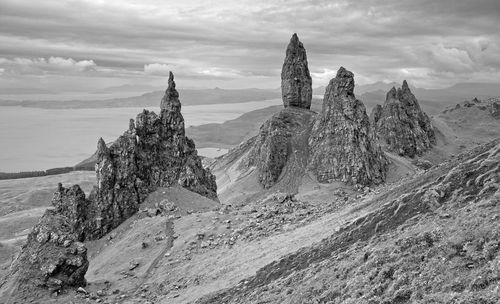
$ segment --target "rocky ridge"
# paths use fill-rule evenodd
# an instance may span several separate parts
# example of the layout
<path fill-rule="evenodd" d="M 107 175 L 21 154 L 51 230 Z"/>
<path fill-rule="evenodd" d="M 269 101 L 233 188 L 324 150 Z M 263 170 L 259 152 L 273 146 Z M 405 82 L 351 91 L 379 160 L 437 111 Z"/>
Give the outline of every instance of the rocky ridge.
<path fill-rule="evenodd" d="M 414 96 L 405 80 L 402 85 L 402 87 L 397 89 L 394 87 L 387 93 L 385 102 L 383 106 L 378 105 L 372 110 L 371 117 L 374 128 L 386 149 L 389 151 L 397 153 L 402 156 L 407 156 L 412 157 L 419 156 L 429 149 L 436 143 L 436 138 L 434 129 L 428 116 L 422 110 L 415 96 Z"/>
<path fill-rule="evenodd" d="M 19 258 L 13 263 L 12 272 L 18 279 L 13 281 L 15 288 L 29 290 L 32 286 L 41 287 L 40 293 L 47 289 L 53 292 L 58 292 L 66 286 L 85 286 L 84 276 L 88 266 L 85 246 L 81 241 L 98 239 L 130 217 L 138 211 L 140 205 L 148 195 L 159 187 L 166 187 L 176 184 L 213 200 L 217 200 L 215 178 L 208 169 L 204 169 L 197 154 L 194 142 L 185 136 L 184 120 L 180 112 L 181 108 L 172 72 L 169 74 L 169 85 L 161 102 L 161 111 L 159 116 L 152 112 L 145 110 L 137 116 L 136 123 L 130 119 L 129 129 L 108 148 L 101 138 L 98 142 L 96 172 L 97 185 L 93 188 L 88 198 L 77 184 L 65 189 L 60 183 L 52 202 L 56 210 L 48 210 L 31 232 Z M 11 293 L 12 296 L 22 299 L 30 295 L 22 293 Z"/>
<path fill-rule="evenodd" d="M 500 119 L 500 98 L 498 97 L 486 98 L 488 99 L 481 100 L 477 98 L 473 98 L 472 100 L 467 100 L 461 103 L 456 104 L 454 107 L 443 110 L 442 113 L 446 113 L 450 112 L 450 113 L 456 110 L 463 108 L 476 108 L 482 111 L 487 111 L 492 117 L 496 119 Z"/>
<path fill-rule="evenodd" d="M 333 180 L 340 180 L 347 183 L 367 185 L 372 184 L 378 184 L 384 181 L 387 168 L 388 161 L 377 142 L 375 135 L 371 128 L 366 110 L 362 102 L 354 96 L 354 74 L 342 67 L 338 71 L 336 77 L 330 81 L 325 93 L 322 112 L 317 117 L 309 139 L 310 154 L 309 159 L 309 169 L 314 172 L 319 182 L 329 182 Z"/>

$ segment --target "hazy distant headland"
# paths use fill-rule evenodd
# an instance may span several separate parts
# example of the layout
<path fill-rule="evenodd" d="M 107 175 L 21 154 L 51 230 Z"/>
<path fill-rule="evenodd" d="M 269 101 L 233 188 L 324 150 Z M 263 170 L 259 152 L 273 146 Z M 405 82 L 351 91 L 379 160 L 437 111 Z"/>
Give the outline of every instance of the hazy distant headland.
<path fill-rule="evenodd" d="M 103 90 L 87 93 L 83 99 L 81 93 L 72 98 L 70 93 L 59 94 L 47 91 L 34 91 L 30 89 L 23 90 L 0 90 L 0 106 L 16 106 L 49 109 L 107 108 L 126 107 L 154 107 L 164 94 L 163 90 L 156 90 L 145 93 L 139 93 L 131 88 L 122 86 L 108 90 Z M 243 89 L 230 89 L 214 88 L 212 89 L 179 89 L 183 105 L 230 104 L 254 101 L 260 101 L 281 98 L 281 93 L 279 89 L 259 89 L 255 88 Z M 429 89 L 410 87 L 421 100 L 443 104 L 434 105 L 439 108 L 445 107 L 449 103 L 455 103 L 460 101 L 472 99 L 473 97 L 486 98 L 500 95 L 500 83 L 459 83 L 447 88 L 437 89 Z M 387 91 L 392 87 L 397 85 L 396 83 L 377 82 L 370 84 L 356 86 L 355 92 L 369 109 L 371 104 L 383 103 Z M 325 90 L 325 86 L 315 87 L 313 93 L 316 97 L 321 99 Z M 116 92 L 117 88 L 124 89 Z M 149 88 L 144 86 L 143 91 Z"/>
<path fill-rule="evenodd" d="M 29 100 L 0 99 L 0 106 L 17 106 L 38 108 L 51 109 L 91 108 L 139 107 L 155 107 L 165 92 L 161 91 L 154 91 L 136 96 L 114 98 L 93 100 L 59 100 L 59 98 L 52 100 L 38 100 L 34 94 Z M 182 97 L 182 105 L 189 105 L 224 104 L 267 100 L 281 98 L 281 93 L 279 90 L 253 89 L 225 89 L 215 88 L 213 89 L 189 89 L 179 90 Z"/>

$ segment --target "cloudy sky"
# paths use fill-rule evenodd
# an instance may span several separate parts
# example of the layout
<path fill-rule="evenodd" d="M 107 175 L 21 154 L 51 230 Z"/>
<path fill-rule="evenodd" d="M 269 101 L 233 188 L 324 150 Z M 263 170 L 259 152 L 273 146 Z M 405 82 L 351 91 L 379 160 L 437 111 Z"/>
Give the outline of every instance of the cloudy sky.
<path fill-rule="evenodd" d="M 325 84 L 341 65 L 355 73 L 357 83 L 365 84 L 380 81 L 400 81 L 407 79 L 418 87 L 434 88 L 448 86 L 458 82 L 500 82 L 500 0 L 389 0 L 385 1 L 365 0 L 348 1 L 310 0 L 220 0 L 216 1 L 170 0 L 0 0 L 0 88 L 42 88 L 58 91 L 84 91 L 125 84 L 151 85 L 156 86 L 165 84 L 167 71 L 172 70 L 176 75 L 178 86 L 191 87 L 258 88 L 278 88 L 280 83 L 280 72 L 286 46 L 292 34 L 296 32 L 306 48 L 314 87 Z"/>

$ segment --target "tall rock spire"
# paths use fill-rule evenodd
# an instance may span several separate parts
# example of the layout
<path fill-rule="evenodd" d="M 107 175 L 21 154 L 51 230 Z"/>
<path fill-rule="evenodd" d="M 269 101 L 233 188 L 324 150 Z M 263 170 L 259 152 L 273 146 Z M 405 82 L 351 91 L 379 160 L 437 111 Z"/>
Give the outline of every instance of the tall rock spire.
<path fill-rule="evenodd" d="M 354 97 L 354 74 L 342 67 L 338 71 L 336 77 L 332 79 L 326 89 L 322 110 L 314 124 L 309 141 L 309 168 L 316 176 L 319 182 L 329 182 L 335 180 L 339 180 L 347 183 L 368 185 L 384 182 L 388 162 L 380 147 L 376 142 L 375 136 L 371 128 L 365 108 L 362 102 Z"/>
<path fill-rule="evenodd" d="M 176 84 L 174 80 L 174 76 L 172 72 L 169 72 L 168 87 L 166 91 L 164 96 L 161 101 L 160 108 L 162 110 L 166 110 L 180 112 L 181 106 L 181 104 L 179 100 L 179 94 L 177 90 L 176 89 Z"/>
<path fill-rule="evenodd" d="M 282 98 L 285 108 L 290 106 L 310 109 L 312 96 L 312 81 L 308 67 L 306 51 L 303 45 L 299 40 L 297 34 L 294 33 L 287 48 L 285 60 L 282 68 L 281 79 Z"/>

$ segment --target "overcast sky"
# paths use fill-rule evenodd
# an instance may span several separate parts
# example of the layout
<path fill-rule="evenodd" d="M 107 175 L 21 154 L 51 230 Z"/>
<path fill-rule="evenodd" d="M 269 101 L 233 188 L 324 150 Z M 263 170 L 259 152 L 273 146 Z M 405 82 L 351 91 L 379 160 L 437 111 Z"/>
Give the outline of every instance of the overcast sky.
<path fill-rule="evenodd" d="M 0 87 L 37 87 L 52 90 L 91 90 L 123 84 L 164 85 L 169 69 L 174 72 L 179 87 L 276 88 L 280 86 L 280 71 L 289 39 L 295 31 L 306 48 L 314 87 L 326 84 L 341 65 L 354 72 L 356 83 L 364 84 L 380 81 L 401 81 L 406 78 L 415 86 L 428 88 L 443 87 L 459 82 L 500 82 L 500 0 L 391 0 L 383 1 L 243 0 L 194 1 L 190 0 L 71 0 L 0 0 Z"/>

